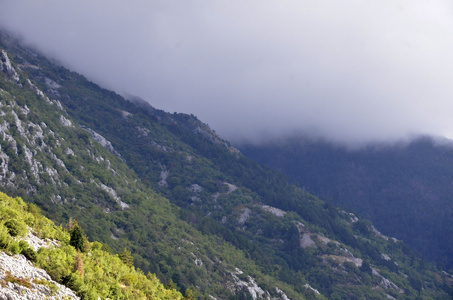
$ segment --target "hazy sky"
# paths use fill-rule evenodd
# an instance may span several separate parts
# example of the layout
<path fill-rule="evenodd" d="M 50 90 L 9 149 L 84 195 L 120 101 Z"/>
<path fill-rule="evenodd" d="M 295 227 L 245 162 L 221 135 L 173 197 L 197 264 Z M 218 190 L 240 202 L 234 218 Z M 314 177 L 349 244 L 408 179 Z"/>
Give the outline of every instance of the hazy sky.
<path fill-rule="evenodd" d="M 171 112 L 193 113 L 227 139 L 256 138 L 298 130 L 315 133 L 337 141 L 356 142 L 395 139 L 418 133 L 430 133 L 453 137 L 453 2 L 432 0 L 297 0 L 250 1 L 244 0 L 161 0 L 84 0 L 72 1 L 50 0 L 0 0 L 0 25 L 22 36 L 26 41 L 103 86 L 121 93 L 125 92 L 145 98 L 155 107 Z"/>

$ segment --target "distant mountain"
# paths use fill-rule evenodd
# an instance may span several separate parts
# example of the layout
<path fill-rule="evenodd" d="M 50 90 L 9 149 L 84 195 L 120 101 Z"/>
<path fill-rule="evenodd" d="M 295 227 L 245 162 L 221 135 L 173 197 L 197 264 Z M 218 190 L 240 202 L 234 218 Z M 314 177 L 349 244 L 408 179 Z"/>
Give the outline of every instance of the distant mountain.
<path fill-rule="evenodd" d="M 334 299 L 365 298 L 381 299 L 396 298 L 446 298 L 450 292 L 452 281 L 450 275 L 423 260 L 400 241 L 380 234 L 369 221 L 337 208 L 290 184 L 286 177 L 274 170 L 249 159 L 193 115 L 167 113 L 155 108 L 135 97 L 128 97 L 131 101 L 100 87 L 81 76 L 51 62 L 37 52 L 23 47 L 6 35 L 1 35 L 0 108 L 0 189 L 38 205 L 46 216 L 58 223 L 67 224 L 70 217 L 77 219 L 89 238 L 109 245 L 113 252 L 119 253 L 126 248 L 131 250 L 135 266 L 184 293 L 189 288 L 198 299 Z"/>
<path fill-rule="evenodd" d="M 446 139 L 442 140 L 429 137 L 420 137 L 409 142 L 390 145 L 371 145 L 363 149 L 350 150 L 326 142 L 297 137 L 285 140 L 258 146 L 254 145 L 242 145 L 240 148 L 243 153 L 260 162 L 276 168 L 288 175 L 289 178 L 309 192 L 319 196 L 333 204 L 353 211 L 369 219 L 384 233 L 402 240 L 429 259 L 445 265 L 449 269 L 453 268 L 453 142 Z"/>

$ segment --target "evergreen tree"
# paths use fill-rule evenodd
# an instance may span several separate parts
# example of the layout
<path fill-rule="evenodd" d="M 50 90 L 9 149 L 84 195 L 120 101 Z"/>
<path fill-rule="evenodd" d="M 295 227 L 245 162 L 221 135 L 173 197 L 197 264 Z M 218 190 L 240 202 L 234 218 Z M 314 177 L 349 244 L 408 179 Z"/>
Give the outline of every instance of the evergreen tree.
<path fill-rule="evenodd" d="M 80 226 L 76 223 L 75 225 L 74 223 L 73 229 L 70 233 L 70 245 L 74 247 L 82 252 L 86 252 L 85 238 L 82 230 Z"/>

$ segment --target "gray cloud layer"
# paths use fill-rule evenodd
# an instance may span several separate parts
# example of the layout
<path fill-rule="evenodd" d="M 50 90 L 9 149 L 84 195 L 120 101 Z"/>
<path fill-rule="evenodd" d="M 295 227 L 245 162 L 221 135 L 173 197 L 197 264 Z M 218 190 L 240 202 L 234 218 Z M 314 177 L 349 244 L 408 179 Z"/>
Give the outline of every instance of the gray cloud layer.
<path fill-rule="evenodd" d="M 360 0 L 309 0 L 261 1 L 227 0 L 216 1 L 90 0 L 67 1 L 49 0 L 0 0 L 0 26 L 19 34 L 30 44 L 55 57 L 69 67 L 104 86 L 120 93 L 127 92 L 148 100 L 153 106 L 169 111 L 193 113 L 228 139 L 257 138 L 295 131 L 312 132 L 336 141 L 355 142 L 396 139 L 421 132 L 453 137 L 453 7 L 451 1 L 425 0 L 364 1 Z"/>

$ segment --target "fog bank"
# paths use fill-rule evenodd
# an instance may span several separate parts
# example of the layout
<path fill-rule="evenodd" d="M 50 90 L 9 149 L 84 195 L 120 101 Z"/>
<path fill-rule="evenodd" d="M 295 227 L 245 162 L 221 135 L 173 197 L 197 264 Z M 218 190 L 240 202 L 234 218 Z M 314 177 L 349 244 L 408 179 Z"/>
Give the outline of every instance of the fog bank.
<path fill-rule="evenodd" d="M 270 1 L 223 1 L 81 0 L 77 1 L 35 0 L 0 0 L 0 26 L 21 36 L 25 41 L 103 86 L 121 94 L 126 92 L 144 98 L 157 108 L 172 112 L 193 113 L 227 139 L 235 141 L 243 139 L 259 140 L 292 132 L 303 132 L 344 143 L 357 143 L 395 140 L 421 133 L 453 137 L 453 84 L 453 8 L 449 1 L 411 1 L 407 0 L 385 1 L 310 1 L 306 0 Z"/>

